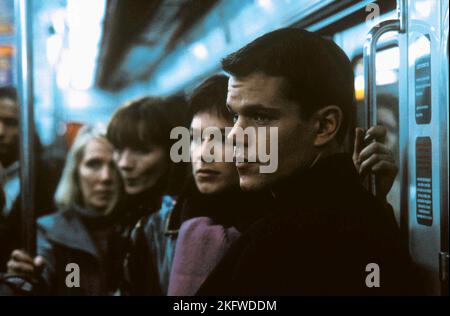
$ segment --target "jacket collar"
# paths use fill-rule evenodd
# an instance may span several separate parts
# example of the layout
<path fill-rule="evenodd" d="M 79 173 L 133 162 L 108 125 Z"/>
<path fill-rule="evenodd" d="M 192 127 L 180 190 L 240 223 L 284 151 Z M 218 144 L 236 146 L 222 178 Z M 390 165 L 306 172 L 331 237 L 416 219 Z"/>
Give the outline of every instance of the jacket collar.
<path fill-rule="evenodd" d="M 196 189 L 195 184 L 191 184 L 194 186 L 187 190 L 177 200 L 171 200 L 171 204 L 167 206 L 171 209 L 167 217 L 165 224 L 165 235 L 174 235 L 178 234 L 179 229 L 183 222 L 195 217 L 204 216 L 209 217 L 216 223 L 226 227 L 233 226 L 241 232 L 248 228 L 253 222 L 267 214 L 273 207 L 273 199 L 269 191 L 254 193 L 244 192 L 237 188 L 216 195 L 202 194 Z"/>
<path fill-rule="evenodd" d="M 300 198 L 305 204 L 310 200 L 313 204 L 322 196 L 322 192 L 330 198 L 340 192 L 340 188 L 350 183 L 360 183 L 360 179 L 349 154 L 334 154 L 321 159 L 310 169 L 298 171 L 272 188 L 271 192 L 266 191 L 257 193 L 241 192 L 235 192 L 214 197 L 200 194 L 196 191 L 189 190 L 177 200 L 172 200 L 170 206 L 171 210 L 166 220 L 165 227 L 165 234 L 176 235 L 183 221 L 196 216 L 208 216 L 208 210 L 216 206 L 216 211 L 226 212 L 232 210 L 237 215 L 233 223 L 239 231 L 243 231 L 258 219 L 271 214 L 274 209 L 279 209 L 279 205 L 289 208 L 296 207 Z M 317 201 L 326 203 L 332 199 L 325 201 Z M 208 208 L 201 208 L 207 204 Z"/>
<path fill-rule="evenodd" d="M 180 217 L 178 205 L 178 198 L 173 196 L 166 195 L 162 197 L 161 210 L 160 208 L 159 213 L 166 211 L 168 215 L 163 219 L 164 223 L 164 235 L 169 236 L 177 236 L 179 231 L 179 217 Z"/>
<path fill-rule="evenodd" d="M 137 214 L 141 214 L 139 218 L 144 216 L 146 214 L 152 213 L 158 210 L 161 205 L 161 198 L 164 193 L 164 187 L 160 185 L 155 187 L 133 195 L 126 194 L 120 202 L 119 208 L 129 210 Z"/>
<path fill-rule="evenodd" d="M 272 192 L 277 202 L 284 204 L 289 204 L 293 206 L 298 204 L 300 198 L 303 204 L 308 201 L 312 203 L 327 203 L 329 199 L 339 194 L 347 185 L 356 184 L 360 185 L 361 182 L 350 155 L 341 153 L 328 156 L 321 159 L 313 166 L 306 170 L 298 171 L 272 188 Z M 327 196 L 328 198 L 324 200 L 322 196 Z"/>
<path fill-rule="evenodd" d="M 100 258 L 100 254 L 86 227 L 81 219 L 81 215 L 77 211 L 78 206 L 73 207 L 55 214 L 54 223 L 52 227 L 46 232 L 49 240 L 72 249 L 77 249 L 90 254 L 97 258 Z"/>

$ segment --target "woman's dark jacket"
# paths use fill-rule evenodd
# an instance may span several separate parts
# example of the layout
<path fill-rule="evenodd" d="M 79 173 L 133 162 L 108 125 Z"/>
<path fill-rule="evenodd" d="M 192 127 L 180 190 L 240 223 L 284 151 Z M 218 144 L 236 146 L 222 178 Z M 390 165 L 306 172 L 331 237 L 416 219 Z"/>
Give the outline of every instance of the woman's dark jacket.
<path fill-rule="evenodd" d="M 66 210 L 40 218 L 38 224 L 37 253 L 43 257 L 46 263 L 42 275 L 39 294 L 58 295 L 111 295 L 115 293 L 121 280 L 121 264 L 126 251 L 128 231 L 126 227 L 117 218 L 98 215 L 74 205 Z M 67 287 L 66 278 L 72 270 L 66 271 L 66 267 L 70 262 L 79 265 L 80 277 L 80 287 Z"/>
<path fill-rule="evenodd" d="M 141 214 L 131 210 L 127 212 L 123 209 L 118 207 L 107 216 L 93 211 L 87 210 L 77 205 L 73 205 L 56 213 L 39 218 L 37 222 L 37 254 L 44 258 L 45 264 L 39 278 L 33 281 L 29 279 L 22 281 L 20 277 L 8 277 L 6 283 L 2 285 L 0 292 L 7 295 L 115 295 L 120 294 L 120 285 L 122 281 L 123 261 L 128 249 L 130 233 Z M 75 280 L 73 268 L 69 268 L 68 264 L 77 264 L 79 273 L 79 286 L 73 286 Z"/>
<path fill-rule="evenodd" d="M 125 295 L 164 295 L 167 291 L 170 271 L 174 254 L 179 227 L 178 212 L 174 210 L 177 201 L 172 196 L 164 196 L 160 210 L 153 214 L 143 217 L 137 224 L 131 233 L 130 248 L 124 264 L 124 281 L 122 290 Z"/>
<path fill-rule="evenodd" d="M 200 216 L 210 217 L 214 222 L 225 227 L 233 226 L 240 231 L 244 230 L 252 222 L 261 215 L 267 204 L 262 197 L 252 194 L 244 193 L 238 188 L 220 194 L 212 195 L 201 194 L 196 188 L 194 183 L 190 183 L 178 199 L 168 195 L 164 197 L 159 212 L 152 214 L 141 219 L 136 226 L 131 235 L 130 252 L 125 261 L 124 269 L 125 279 L 123 292 L 127 295 L 166 295 L 168 287 L 170 274 L 179 230 L 182 223 L 189 219 Z M 254 202 L 261 207 L 252 208 Z M 258 215 L 250 210 L 257 209 Z"/>

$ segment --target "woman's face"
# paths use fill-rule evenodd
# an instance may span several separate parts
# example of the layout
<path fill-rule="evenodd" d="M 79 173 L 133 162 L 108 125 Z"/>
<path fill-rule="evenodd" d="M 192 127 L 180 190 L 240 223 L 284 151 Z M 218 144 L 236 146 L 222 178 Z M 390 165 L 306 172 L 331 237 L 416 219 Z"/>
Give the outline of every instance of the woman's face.
<path fill-rule="evenodd" d="M 118 200 L 119 190 L 119 177 L 113 159 L 113 146 L 105 139 L 92 139 L 87 144 L 84 150 L 84 153 L 78 168 L 79 183 L 83 201 L 85 207 L 94 210 L 107 213 L 112 209 Z"/>
<path fill-rule="evenodd" d="M 129 148 L 114 151 L 114 159 L 118 167 L 123 180 L 126 193 L 132 195 L 140 193 L 155 186 L 168 169 L 169 167 L 169 162 L 166 150 L 162 147 L 155 146 L 145 151 L 136 150 Z"/>

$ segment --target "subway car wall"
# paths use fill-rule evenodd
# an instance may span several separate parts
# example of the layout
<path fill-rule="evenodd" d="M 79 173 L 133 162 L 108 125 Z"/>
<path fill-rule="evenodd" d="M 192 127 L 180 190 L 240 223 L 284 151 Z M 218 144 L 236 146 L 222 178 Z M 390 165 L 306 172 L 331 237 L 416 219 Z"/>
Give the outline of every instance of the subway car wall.
<path fill-rule="evenodd" d="M 215 0 L 193 1 L 149 0 L 128 1 L 116 0 L 0 0 L 0 202 L 0 295 L 208 295 L 349 295 L 448 295 L 448 120 L 449 116 L 448 65 L 449 0 L 419 0 Z M 240 220 L 224 230 L 228 242 L 219 249 L 213 242 L 207 246 L 194 219 L 204 215 L 212 221 L 225 219 L 203 213 L 202 208 L 234 208 L 232 201 L 251 209 L 247 191 L 273 192 L 269 197 L 258 198 L 261 208 L 276 208 L 278 185 L 286 175 L 284 159 L 299 166 L 288 175 L 301 177 L 300 168 L 320 166 L 323 154 L 314 155 L 330 143 L 299 150 L 304 145 L 293 127 L 289 145 L 283 144 L 282 114 L 269 114 L 260 103 L 253 104 L 255 126 L 278 127 L 276 146 L 268 146 L 279 170 L 272 174 L 260 173 L 255 183 L 247 175 L 252 161 L 238 162 L 239 148 L 248 156 L 251 140 L 230 142 L 234 159 L 226 160 L 226 152 L 213 155 L 217 165 L 231 163 L 232 169 L 210 169 L 202 155 L 202 165 L 197 167 L 195 144 L 206 143 L 203 125 L 217 128 L 221 137 L 250 121 L 240 107 L 246 102 L 239 89 L 255 81 L 256 88 L 268 83 L 258 77 L 280 80 L 280 91 L 295 90 L 280 68 L 286 61 L 262 61 L 264 53 L 247 62 L 252 65 L 234 70 L 240 59 L 228 59 L 228 55 L 244 56 L 246 51 L 239 49 L 270 32 L 284 28 L 303 29 L 336 44 L 350 61 L 354 77 L 353 116 L 340 151 L 351 157 L 365 195 L 383 207 L 384 223 L 397 232 L 399 244 L 405 252 L 409 281 L 385 293 L 376 280 L 383 279 L 383 265 L 361 271 L 363 291 L 309 284 L 304 275 L 296 278 L 302 286 L 273 285 L 273 292 L 256 291 L 258 272 L 271 272 L 269 262 L 246 279 L 235 273 L 261 256 L 257 244 L 239 248 L 249 231 L 240 228 L 241 221 L 260 220 L 262 215 L 236 215 Z M 134 278 L 130 271 L 137 270 L 136 252 L 156 261 L 158 273 Z M 217 179 L 224 175 L 241 184 L 221 203 L 203 193 L 233 191 Z M 134 245 L 139 232 L 148 244 L 158 243 L 158 254 L 142 254 L 149 248 L 123 248 L 118 240 Z M 205 254 L 203 263 L 179 249 L 193 245 Z M 50 272 L 48 254 L 60 262 L 80 261 L 70 268 L 55 266 Z M 337 131 L 344 126 L 342 109 L 335 104 L 325 104 L 340 112 L 326 117 L 337 118 Z M 97 270 L 86 263 L 103 256 L 112 263 Z M 82 246 L 73 246 L 75 236 L 81 230 L 89 242 Z M 330 80 L 324 80 L 309 90 L 329 92 Z M 245 96 L 260 101 L 271 89 L 263 89 Z M 282 187 L 282 197 L 303 185 L 295 179 L 290 187 Z M 232 254 L 242 251 L 250 260 L 241 264 Z M 312 69 L 304 86 L 310 86 L 319 75 Z M 305 214 L 302 201 L 292 202 L 298 214 Z M 390 233 L 386 231 L 361 232 L 361 236 L 379 233 L 380 240 Z M 146 229 L 155 229 L 155 222 L 165 226 L 151 236 Z M 288 102 L 296 99 L 303 91 L 290 92 Z M 345 248 L 356 263 L 360 254 Z M 176 144 L 183 153 L 173 159 Z M 175 137 L 186 134 L 187 145 Z M 74 273 L 71 285 L 66 282 L 68 273 Z M 238 277 L 239 290 L 229 283 Z M 135 213 L 117 215 L 130 207 Z M 259 71 L 249 69 L 260 62 Z M 192 231 L 183 226 L 193 222 Z M 281 50 L 277 56 L 291 56 Z M 285 266 L 297 271 L 294 263 Z M 285 44 L 287 51 L 297 46 Z M 311 246 L 311 256 L 319 250 Z M 192 268 L 182 260 L 198 265 Z M 236 260 L 235 268 L 226 265 Z M 300 271 L 312 266 L 297 266 Z M 338 82 L 345 74 L 335 75 Z M 198 213 L 188 213 L 198 206 Z M 278 238 L 292 238 L 287 233 Z"/>

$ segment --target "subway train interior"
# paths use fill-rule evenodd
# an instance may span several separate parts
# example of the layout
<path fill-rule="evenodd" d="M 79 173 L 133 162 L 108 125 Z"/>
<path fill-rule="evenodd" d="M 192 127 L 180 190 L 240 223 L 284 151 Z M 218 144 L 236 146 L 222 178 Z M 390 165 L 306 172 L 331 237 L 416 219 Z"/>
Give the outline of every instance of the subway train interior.
<path fill-rule="evenodd" d="M 221 59 L 265 33 L 284 27 L 302 28 L 332 40 L 345 52 L 353 66 L 357 118 L 356 125 L 366 129 L 374 125 L 384 125 L 387 131 L 385 143 L 393 155 L 398 172 L 387 198 L 417 271 L 416 277 L 422 281 L 427 295 L 448 295 L 448 251 L 449 243 L 448 220 L 449 210 L 448 203 L 449 37 L 449 0 L 161 0 L 0 0 L 0 87 L 16 86 L 20 109 L 19 127 L 20 137 L 20 189 L 25 192 L 21 200 L 25 216 L 33 218 L 32 178 L 38 171 L 31 162 L 35 153 L 33 147 L 40 142 L 43 157 L 62 171 L 67 153 L 78 130 L 85 124 L 107 124 L 114 111 L 127 101 L 145 96 L 169 96 L 182 93 L 188 94 L 205 78 L 221 71 Z M 31 227 L 33 223 L 23 223 L 24 230 Z M 2 128 L 7 122 L 0 119 Z"/>

